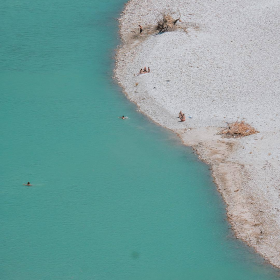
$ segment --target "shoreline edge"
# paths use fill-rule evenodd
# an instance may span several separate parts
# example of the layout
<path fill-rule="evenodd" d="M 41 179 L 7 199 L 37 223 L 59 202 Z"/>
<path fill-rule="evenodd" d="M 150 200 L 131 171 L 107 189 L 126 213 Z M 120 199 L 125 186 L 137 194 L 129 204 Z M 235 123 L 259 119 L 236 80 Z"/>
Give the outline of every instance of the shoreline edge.
<path fill-rule="evenodd" d="M 226 204 L 227 217 L 237 238 L 240 239 L 253 248 L 275 267 L 280 268 L 280 259 L 279 248 L 280 240 L 278 234 L 280 227 L 279 219 L 274 215 L 280 210 L 280 205 L 276 199 L 279 195 L 278 185 L 274 183 L 273 178 L 277 181 L 279 175 L 275 177 L 280 163 L 275 160 L 279 153 L 272 148 L 278 135 L 273 130 L 264 131 L 258 122 L 254 124 L 261 132 L 257 135 L 253 135 L 242 138 L 224 138 L 218 133 L 227 121 L 232 121 L 241 116 L 247 119 L 256 118 L 255 112 L 246 113 L 247 105 L 237 117 L 224 109 L 220 109 L 218 116 L 209 118 L 212 110 L 216 109 L 210 100 L 203 101 L 205 110 L 200 117 L 197 111 L 204 98 L 204 94 L 196 97 L 188 89 L 195 90 L 197 73 L 194 69 L 193 65 L 203 66 L 207 69 L 213 65 L 207 65 L 207 61 L 212 61 L 213 53 L 198 50 L 212 47 L 222 55 L 229 55 L 210 42 L 215 25 L 212 18 L 204 20 L 206 5 L 192 2 L 188 5 L 170 0 L 163 1 L 162 6 L 156 6 L 157 0 L 147 1 L 141 4 L 134 0 L 130 0 L 125 6 L 119 21 L 119 32 L 123 44 L 117 49 L 116 57 L 115 78 L 129 100 L 135 103 L 141 112 L 150 118 L 153 122 L 174 132 L 180 137 L 184 145 L 192 147 L 200 159 L 209 165 L 214 181 Z M 180 6 L 181 30 L 155 35 L 153 29 L 159 17 L 164 13 L 178 13 Z M 180 124 L 175 114 L 182 109 L 191 111 L 195 118 Z M 137 75 L 140 68 L 151 65 L 151 72 L 147 75 Z M 138 35 L 138 23 L 144 26 L 144 34 Z M 186 97 L 171 94 L 180 91 L 187 91 Z M 171 71 L 162 73 L 161 69 L 167 64 Z M 212 70 L 216 67 L 227 72 L 228 68 L 215 64 Z M 187 63 L 173 62 L 187 57 Z M 259 153 L 255 154 L 251 152 L 256 145 Z M 199 77 L 205 78 L 209 72 L 205 71 Z M 237 3 L 247 11 L 248 7 Z M 271 157 L 268 151 L 272 151 L 275 156 Z M 214 78 L 222 76 L 217 72 Z M 206 57 L 206 65 L 201 63 Z M 214 26 L 208 27 L 209 21 Z M 218 7 L 212 7 L 216 12 Z M 229 19 L 225 16 L 224 22 Z M 260 105 L 256 102 L 255 108 Z M 279 117 L 276 121 L 280 124 Z M 225 11 L 221 9 L 221 15 Z M 160 86 L 164 82 L 164 88 Z M 240 67 L 238 62 L 236 68 Z M 211 95 L 214 100 L 216 96 Z M 201 61 L 197 61 L 200 56 Z"/>

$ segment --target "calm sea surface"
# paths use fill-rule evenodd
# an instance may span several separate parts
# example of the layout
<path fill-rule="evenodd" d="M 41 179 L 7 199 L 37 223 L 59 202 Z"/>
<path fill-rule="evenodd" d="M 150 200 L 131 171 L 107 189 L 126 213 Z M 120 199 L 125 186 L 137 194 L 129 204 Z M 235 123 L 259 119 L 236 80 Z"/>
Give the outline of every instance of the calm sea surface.
<path fill-rule="evenodd" d="M 279 273 L 234 237 L 226 220 L 225 206 L 213 183 L 207 166 L 199 161 L 189 148 L 183 147 L 174 135 L 156 126 L 136 111 L 135 106 L 128 101 L 111 79 L 113 66 L 114 50 L 118 44 L 117 19 L 126 0 L 51 0 L 47 1 L 15 0 L 1 0 L 0 5 L 0 130 L 0 171 L 0 212 L 1 216 L 0 237 L 0 280 L 70 280 L 186 280 L 225 279 L 234 280 L 279 279 Z M 119 119 L 122 114 L 130 118 L 124 121 Z M 28 180 L 32 183 L 32 187 L 23 186 Z"/>

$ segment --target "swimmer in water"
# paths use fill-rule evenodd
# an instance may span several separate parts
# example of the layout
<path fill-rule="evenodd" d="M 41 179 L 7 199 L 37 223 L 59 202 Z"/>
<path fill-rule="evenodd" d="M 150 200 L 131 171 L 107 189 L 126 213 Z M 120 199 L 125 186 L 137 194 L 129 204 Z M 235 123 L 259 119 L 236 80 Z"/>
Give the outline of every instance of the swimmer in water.
<path fill-rule="evenodd" d="M 124 119 L 122 120 L 129 118 L 125 116 L 122 116 L 118 118 Z"/>
<path fill-rule="evenodd" d="M 30 182 L 27 182 L 28 183 L 24 185 L 26 186 L 32 186 Z"/>

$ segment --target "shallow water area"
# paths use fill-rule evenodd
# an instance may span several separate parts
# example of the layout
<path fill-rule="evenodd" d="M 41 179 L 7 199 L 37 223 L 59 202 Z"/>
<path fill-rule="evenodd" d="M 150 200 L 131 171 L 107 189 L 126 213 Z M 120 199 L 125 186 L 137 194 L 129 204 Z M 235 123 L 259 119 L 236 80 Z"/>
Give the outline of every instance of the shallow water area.
<path fill-rule="evenodd" d="M 226 220 L 225 206 L 213 183 L 208 166 L 200 162 L 190 149 L 182 146 L 176 136 L 155 125 L 136 111 L 136 107 L 128 102 L 112 79 L 114 50 L 118 43 L 117 19 L 126 1 L 120 0 L 102 1 L 98 0 L 33 2 L 27 0 L 2 2 L 0 20 L 4 39 L 0 47 L 0 69 L 1 167 L 1 193 L 0 200 L 2 221 L 0 231 L 1 242 L 0 249 L 0 279 L 14 280 L 51 279 L 183 279 L 279 279 L 279 273 L 234 237 Z M 120 115 L 126 115 L 130 119 L 120 120 Z M 32 183 L 31 187 L 23 186 L 28 180 Z"/>

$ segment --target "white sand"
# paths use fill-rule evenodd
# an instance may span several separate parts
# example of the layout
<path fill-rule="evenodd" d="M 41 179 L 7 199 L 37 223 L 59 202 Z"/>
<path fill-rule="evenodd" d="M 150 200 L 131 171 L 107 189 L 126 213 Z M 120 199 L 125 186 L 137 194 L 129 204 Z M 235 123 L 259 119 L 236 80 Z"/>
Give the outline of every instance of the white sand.
<path fill-rule="evenodd" d="M 124 44 L 119 50 L 117 56 L 116 77 L 129 99 L 136 103 L 142 111 L 158 124 L 167 127 L 180 135 L 186 145 L 193 146 L 203 160 L 211 164 L 214 177 L 227 205 L 228 217 L 237 236 L 253 247 L 275 266 L 280 267 L 280 132 L 280 0 L 249 0 L 225 1 L 201 0 L 197 1 L 171 0 L 131 0 L 127 5 L 120 19 L 120 31 Z M 225 127 L 227 122 L 233 122 L 243 119 L 257 129 L 260 133 L 239 139 L 226 139 L 217 134 L 221 127 Z M 180 30 L 157 35 L 148 35 L 148 27 L 154 25 L 161 14 L 167 11 L 173 12 L 175 17 L 181 15 Z M 177 117 L 180 109 L 186 114 L 187 120 L 182 124 Z M 146 66 L 152 69 L 150 74 L 137 75 L 139 70 Z M 139 37 L 138 24 L 143 25 L 144 31 Z"/>

